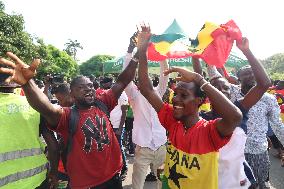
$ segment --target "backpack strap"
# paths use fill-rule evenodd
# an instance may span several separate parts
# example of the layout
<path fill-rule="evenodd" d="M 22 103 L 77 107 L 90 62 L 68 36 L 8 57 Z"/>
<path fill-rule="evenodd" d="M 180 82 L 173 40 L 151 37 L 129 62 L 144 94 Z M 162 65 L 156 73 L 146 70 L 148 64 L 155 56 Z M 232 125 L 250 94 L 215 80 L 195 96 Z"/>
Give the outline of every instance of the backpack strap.
<path fill-rule="evenodd" d="M 79 113 L 77 108 L 74 104 L 74 106 L 72 106 L 70 110 L 71 110 L 70 115 L 69 121 L 68 134 L 67 144 L 66 149 L 66 153 L 69 154 L 71 152 L 73 143 L 73 137 L 76 132 L 79 119 Z"/>
<path fill-rule="evenodd" d="M 76 132 L 79 119 L 79 114 L 78 109 L 75 105 L 71 107 L 70 112 L 71 110 L 70 115 L 69 121 L 68 134 L 67 145 L 65 149 L 66 156 L 71 152 L 73 143 L 73 138 Z M 109 117 L 110 113 L 109 114 L 108 108 L 105 103 L 95 98 L 94 105 L 102 111 Z M 67 157 L 66 158 L 67 160 Z"/>
<path fill-rule="evenodd" d="M 110 113 L 106 104 L 100 100 L 96 99 L 94 101 L 94 105 L 106 114 L 109 119 Z"/>

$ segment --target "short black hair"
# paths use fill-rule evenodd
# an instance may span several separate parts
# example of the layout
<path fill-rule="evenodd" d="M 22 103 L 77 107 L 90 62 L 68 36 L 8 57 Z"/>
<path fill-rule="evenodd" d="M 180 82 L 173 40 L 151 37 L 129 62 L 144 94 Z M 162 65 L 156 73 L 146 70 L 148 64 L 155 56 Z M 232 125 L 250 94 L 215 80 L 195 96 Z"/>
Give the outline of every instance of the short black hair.
<path fill-rule="evenodd" d="M 207 96 L 206 96 L 205 92 L 200 89 L 200 86 L 199 86 L 194 83 L 195 85 L 195 89 L 194 94 L 197 98 L 198 97 L 202 99 L 202 103 L 198 106 L 201 106 L 204 102 Z"/>
<path fill-rule="evenodd" d="M 240 72 L 246 69 L 250 68 L 251 70 L 251 66 L 250 65 L 246 65 L 242 67 L 237 71 L 236 75 L 238 79 L 240 79 L 239 75 L 240 77 Z"/>
<path fill-rule="evenodd" d="M 153 86 L 156 87 L 158 86 L 159 82 L 159 77 L 155 76 L 152 80 Z"/>
<path fill-rule="evenodd" d="M 0 84 L 4 83 L 6 79 L 7 79 L 11 76 L 8 74 L 0 73 Z"/>
<path fill-rule="evenodd" d="M 109 77 L 105 77 L 99 82 L 102 84 L 106 83 L 113 82 L 113 78 Z"/>
<path fill-rule="evenodd" d="M 78 85 L 78 81 L 82 79 L 88 78 L 88 77 L 81 75 L 78 76 L 72 79 L 71 83 L 70 84 L 70 89 L 72 89 L 77 83 Z"/>
<path fill-rule="evenodd" d="M 56 87 L 54 88 L 54 92 L 52 93 L 56 94 L 57 93 L 64 94 L 68 95 L 70 92 L 70 85 L 67 83 L 63 83 L 61 84 L 60 84 Z"/>

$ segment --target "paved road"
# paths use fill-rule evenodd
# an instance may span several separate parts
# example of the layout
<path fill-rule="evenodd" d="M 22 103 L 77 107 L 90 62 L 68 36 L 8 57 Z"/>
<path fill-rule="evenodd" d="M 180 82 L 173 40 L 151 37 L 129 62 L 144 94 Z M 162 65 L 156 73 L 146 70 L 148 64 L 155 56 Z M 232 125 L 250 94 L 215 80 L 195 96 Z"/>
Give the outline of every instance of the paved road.
<path fill-rule="evenodd" d="M 280 165 L 280 161 L 274 157 L 273 156 L 272 154 L 276 152 L 273 150 L 271 150 L 270 155 L 271 164 L 270 175 L 271 189 L 284 189 L 284 167 L 281 167 Z M 127 177 L 123 184 L 124 189 L 132 189 L 131 180 L 133 162 L 133 158 L 129 157 L 128 158 L 128 165 L 129 169 Z M 146 182 L 144 186 L 144 189 L 156 189 L 156 182 Z"/>

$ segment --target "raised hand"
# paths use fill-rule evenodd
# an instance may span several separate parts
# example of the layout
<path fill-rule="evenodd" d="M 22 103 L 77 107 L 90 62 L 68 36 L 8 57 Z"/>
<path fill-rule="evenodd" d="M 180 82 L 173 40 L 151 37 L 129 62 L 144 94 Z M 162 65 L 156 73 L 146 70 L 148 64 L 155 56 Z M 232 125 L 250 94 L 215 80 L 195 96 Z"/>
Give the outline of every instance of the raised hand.
<path fill-rule="evenodd" d="M 249 51 L 249 40 L 245 37 L 244 36 L 241 40 L 237 40 L 236 43 L 237 47 L 243 52 L 247 51 L 248 49 Z"/>
<path fill-rule="evenodd" d="M 130 39 L 130 42 L 128 47 L 128 51 L 126 52 L 131 53 L 132 53 L 135 47 L 137 47 L 137 41 L 138 39 L 137 38 L 139 31 L 137 27 L 137 31 L 134 33 Z"/>
<path fill-rule="evenodd" d="M 148 43 L 152 34 L 151 35 L 151 31 L 150 26 L 147 26 L 144 24 L 140 26 L 142 31 L 141 30 L 138 34 L 138 40 L 137 47 L 139 51 L 146 51 L 148 46 Z"/>
<path fill-rule="evenodd" d="M 0 73 L 3 73 L 11 75 L 6 81 L 7 82 L 13 81 L 14 82 L 20 85 L 22 85 L 26 84 L 29 80 L 35 76 L 37 67 L 40 63 L 40 61 L 39 59 L 35 59 L 30 66 L 26 64 L 14 54 L 10 52 L 7 52 L 7 56 L 13 60 L 14 62 L 11 61 L 3 58 L 0 58 L 0 64 L 10 67 L 11 68 L 6 68 L 0 67 Z"/>
<path fill-rule="evenodd" d="M 130 39 L 129 47 L 131 47 L 135 48 L 137 45 L 137 43 L 138 39 L 137 39 L 139 31 L 137 30 L 132 36 Z"/>
<path fill-rule="evenodd" d="M 178 81 L 189 82 L 199 82 L 202 78 L 202 76 L 197 73 L 191 71 L 184 68 L 178 67 L 172 67 L 164 71 L 164 75 L 167 75 L 174 72 L 178 72 L 181 76 L 180 77 L 176 77 L 177 82 Z"/>

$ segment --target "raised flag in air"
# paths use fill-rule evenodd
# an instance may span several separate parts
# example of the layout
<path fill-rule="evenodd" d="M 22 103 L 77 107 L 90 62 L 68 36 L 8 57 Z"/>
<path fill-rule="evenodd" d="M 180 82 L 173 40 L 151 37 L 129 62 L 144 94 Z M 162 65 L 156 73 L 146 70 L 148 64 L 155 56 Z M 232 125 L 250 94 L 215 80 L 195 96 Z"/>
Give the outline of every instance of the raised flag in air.
<path fill-rule="evenodd" d="M 223 67 L 229 56 L 234 40 L 241 40 L 242 35 L 240 30 L 233 20 L 231 20 L 225 24 L 218 25 L 208 22 L 205 23 L 199 32 L 195 40 L 191 40 L 183 33 L 165 33 L 161 35 L 152 35 L 148 48 L 148 59 L 154 61 L 160 61 L 169 58 L 184 58 L 190 56 L 201 58 L 208 64 L 213 65 L 217 67 Z"/>
<path fill-rule="evenodd" d="M 181 58 L 188 57 L 192 54 L 191 53 L 188 49 L 190 42 L 187 37 L 185 33 L 179 25 L 175 19 L 173 22 L 162 35 L 153 35 L 150 40 L 150 42 L 148 48 L 148 60 L 155 61 L 160 61 L 164 60 L 168 58 Z"/>

